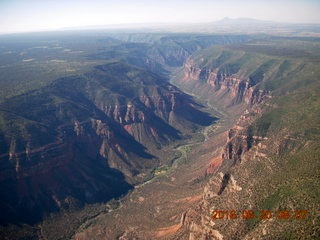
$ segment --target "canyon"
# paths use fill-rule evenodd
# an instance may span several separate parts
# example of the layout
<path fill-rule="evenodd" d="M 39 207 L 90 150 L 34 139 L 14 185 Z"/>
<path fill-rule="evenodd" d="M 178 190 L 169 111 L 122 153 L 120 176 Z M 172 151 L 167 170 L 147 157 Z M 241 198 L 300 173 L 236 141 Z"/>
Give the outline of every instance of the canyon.
<path fill-rule="evenodd" d="M 6 98 L 0 102 L 1 124 L 0 132 L 1 194 L 1 232 L 4 237 L 21 235 L 36 239 L 217 239 L 271 239 L 296 238 L 315 239 L 319 233 L 318 198 L 319 169 L 316 148 L 319 138 L 318 92 L 319 88 L 319 40 L 312 38 L 272 37 L 261 35 L 149 34 L 112 34 L 96 42 L 100 48 L 82 53 L 77 57 L 91 62 L 81 72 L 49 81 L 43 86 Z M 268 221 L 261 219 L 212 219 L 213 210 L 234 210 L 240 216 L 242 211 L 250 209 L 279 211 L 279 209 L 308 210 L 308 219 L 301 222 L 295 219 L 280 222 L 275 217 Z M 23 227 L 5 227 L 9 224 L 28 224 Z M 75 52 L 83 45 L 73 46 Z"/>

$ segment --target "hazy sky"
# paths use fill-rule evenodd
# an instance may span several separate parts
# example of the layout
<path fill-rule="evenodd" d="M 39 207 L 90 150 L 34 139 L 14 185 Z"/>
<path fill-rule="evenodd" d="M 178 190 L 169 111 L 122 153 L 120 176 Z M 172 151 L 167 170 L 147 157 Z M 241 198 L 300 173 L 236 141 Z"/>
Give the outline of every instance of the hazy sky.
<path fill-rule="evenodd" d="M 131 23 L 160 23 L 203 22 L 207 22 L 219 20 L 225 17 L 236 18 L 244 17 L 285 22 L 308 23 L 320 23 L 320 0 L 103 0 L 14 0 L 0 0 L 0 33 L 18 32 L 59 29 L 67 27 Z"/>

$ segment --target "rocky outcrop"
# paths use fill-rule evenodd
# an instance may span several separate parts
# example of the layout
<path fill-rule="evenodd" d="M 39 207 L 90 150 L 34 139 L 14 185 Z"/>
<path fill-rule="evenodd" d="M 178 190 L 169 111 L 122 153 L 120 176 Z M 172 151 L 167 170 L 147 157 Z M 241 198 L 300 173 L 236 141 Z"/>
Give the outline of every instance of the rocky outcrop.
<path fill-rule="evenodd" d="M 227 131 L 227 141 L 222 154 L 222 158 L 225 160 L 232 160 L 234 164 L 241 162 L 252 148 L 256 146 L 262 141 L 269 139 L 266 137 L 258 136 L 254 135 L 251 125 L 261 114 L 261 110 L 259 106 L 254 106 L 250 111 L 246 110 L 244 114 L 242 114 L 233 127 Z"/>
<path fill-rule="evenodd" d="M 115 121 L 119 123 L 124 125 L 134 123 L 138 123 L 147 122 L 151 120 L 154 114 L 159 117 L 163 120 L 168 122 L 170 113 L 174 111 L 183 106 L 183 104 L 189 104 L 184 101 L 184 95 L 179 91 L 173 85 L 168 85 L 167 87 L 163 87 L 161 90 L 157 90 L 151 95 L 146 93 L 138 96 L 132 99 L 127 101 L 126 104 L 120 103 L 115 104 L 111 105 L 103 101 L 95 103 L 107 116 L 111 118 Z"/>
<path fill-rule="evenodd" d="M 197 63 L 190 57 L 185 63 L 183 69 L 183 75 L 179 82 L 186 82 L 191 81 L 198 82 L 207 84 L 211 88 L 212 92 L 209 94 L 212 96 L 217 96 L 221 101 L 222 96 L 227 103 L 227 106 L 236 105 L 234 104 L 244 103 L 250 106 L 261 103 L 263 101 L 271 97 L 270 91 L 264 90 L 259 90 L 256 86 L 256 84 L 252 84 L 252 81 L 250 77 L 246 78 L 241 77 L 237 72 L 225 72 L 218 67 L 213 69 L 205 67 L 199 67 Z"/>
<path fill-rule="evenodd" d="M 237 195 L 243 188 L 236 179 L 233 168 L 239 164 L 249 161 L 266 158 L 268 150 L 266 144 L 268 137 L 255 135 L 251 125 L 260 117 L 262 113 L 260 105 L 255 104 L 250 110 L 246 110 L 239 118 L 233 127 L 226 132 L 226 142 L 225 146 L 222 150 L 221 156 L 217 157 L 208 167 L 205 174 L 211 174 L 210 179 L 204 188 L 203 198 L 199 204 L 194 208 L 189 210 L 185 215 L 185 219 L 180 236 L 184 236 L 188 239 L 230 239 L 231 234 L 236 234 L 237 229 L 243 229 L 242 222 L 233 220 L 216 220 L 212 218 L 213 210 L 227 210 L 231 211 L 233 208 L 231 202 L 225 203 L 220 203 L 220 196 L 233 195 Z M 234 232 L 228 234 L 227 236 L 223 230 L 223 221 L 235 221 L 229 222 Z M 237 200 L 232 201 L 237 202 Z"/>

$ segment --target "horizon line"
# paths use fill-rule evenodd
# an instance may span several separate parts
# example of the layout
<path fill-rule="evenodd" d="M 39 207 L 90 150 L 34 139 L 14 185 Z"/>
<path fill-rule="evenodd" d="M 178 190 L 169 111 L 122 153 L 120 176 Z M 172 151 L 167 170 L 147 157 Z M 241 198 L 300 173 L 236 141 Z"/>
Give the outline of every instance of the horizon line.
<path fill-rule="evenodd" d="M 3 32 L 2 33 L 0 29 L 0 35 L 7 35 L 22 34 L 33 33 L 56 32 L 90 30 L 142 30 L 142 28 L 148 28 L 148 30 L 161 30 L 155 28 L 159 27 L 172 27 L 179 26 L 183 25 L 187 27 L 189 25 L 200 25 L 221 23 L 229 21 L 229 24 L 241 24 L 241 21 L 250 21 L 262 24 L 272 24 L 298 26 L 319 26 L 320 28 L 320 23 L 312 22 L 289 22 L 261 19 L 246 17 L 233 18 L 225 17 L 218 20 L 199 22 L 140 22 L 132 23 L 134 22 L 122 23 L 118 23 L 86 25 L 73 26 L 69 26 L 57 28 L 40 29 L 20 31 L 10 32 Z M 167 30 L 167 31 L 170 29 L 161 29 L 162 31 Z"/>

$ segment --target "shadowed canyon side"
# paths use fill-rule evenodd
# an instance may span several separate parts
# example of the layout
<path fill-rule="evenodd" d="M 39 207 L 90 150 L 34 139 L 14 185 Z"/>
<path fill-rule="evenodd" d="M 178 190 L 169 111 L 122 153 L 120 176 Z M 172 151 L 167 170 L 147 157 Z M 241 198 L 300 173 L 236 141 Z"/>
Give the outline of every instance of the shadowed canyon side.
<path fill-rule="evenodd" d="M 44 88 L 4 101 L 0 107 L 3 127 L 1 133 L 1 180 L 2 184 L 1 199 L 1 222 L 21 222 L 33 223 L 39 221 L 44 214 L 60 209 L 77 208 L 84 204 L 108 200 L 126 193 L 131 188 L 130 183 L 143 181 L 159 163 L 158 157 L 153 154 L 170 141 L 179 139 L 189 132 L 200 126 L 212 123 L 213 118 L 195 108 L 196 105 L 191 98 L 155 75 L 136 67 L 120 62 L 114 62 L 99 66 L 84 75 L 61 78 Z M 193 113 L 189 117 L 186 113 Z"/>

